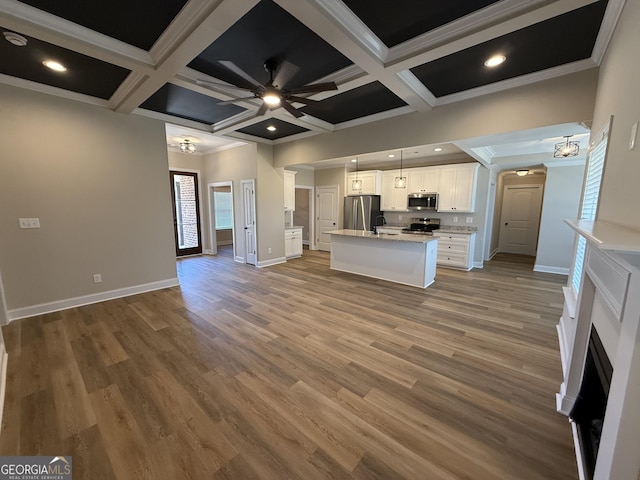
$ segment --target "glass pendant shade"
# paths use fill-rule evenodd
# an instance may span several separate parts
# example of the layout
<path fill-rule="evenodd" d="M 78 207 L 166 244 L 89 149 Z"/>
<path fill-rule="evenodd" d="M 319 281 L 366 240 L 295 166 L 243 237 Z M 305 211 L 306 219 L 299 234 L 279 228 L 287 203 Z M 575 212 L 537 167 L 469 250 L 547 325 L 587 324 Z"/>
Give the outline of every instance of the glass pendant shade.
<path fill-rule="evenodd" d="M 406 188 L 407 184 L 407 177 L 402 175 L 402 164 L 403 158 L 402 149 L 400 152 L 400 175 L 395 177 L 394 184 L 395 188 Z"/>
<path fill-rule="evenodd" d="M 185 139 L 185 141 L 179 144 L 179 148 L 182 153 L 194 153 L 196 152 L 196 148 L 194 144 L 189 141 L 189 140 Z"/>

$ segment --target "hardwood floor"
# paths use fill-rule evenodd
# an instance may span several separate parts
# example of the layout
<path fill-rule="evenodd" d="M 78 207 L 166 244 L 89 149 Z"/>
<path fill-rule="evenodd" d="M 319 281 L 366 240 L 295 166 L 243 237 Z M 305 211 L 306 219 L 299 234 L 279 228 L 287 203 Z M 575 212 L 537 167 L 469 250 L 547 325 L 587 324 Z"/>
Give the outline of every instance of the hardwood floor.
<path fill-rule="evenodd" d="M 533 272 L 527 263 L 512 262 L 504 255 L 469 273 L 439 268 L 435 284 L 426 290 L 330 271 L 327 253 L 306 250 L 302 258 L 264 269 L 234 263 L 226 248 L 216 257 L 185 258 L 177 263 L 181 286 L 14 322 L 3 329 L 9 353 L 7 393 L 0 442 L 0 455 L 72 455 L 75 479 L 347 479 L 577 479 L 574 450 L 568 420 L 555 412 L 554 395 L 562 379 L 555 327 L 561 313 L 563 277 Z"/>

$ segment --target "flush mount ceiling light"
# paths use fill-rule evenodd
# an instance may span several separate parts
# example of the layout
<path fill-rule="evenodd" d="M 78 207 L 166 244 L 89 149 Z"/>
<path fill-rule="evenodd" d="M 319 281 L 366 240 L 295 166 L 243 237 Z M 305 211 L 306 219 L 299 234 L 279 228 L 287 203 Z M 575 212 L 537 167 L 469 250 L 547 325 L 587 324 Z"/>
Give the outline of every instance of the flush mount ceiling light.
<path fill-rule="evenodd" d="M 517 176 L 525 176 L 529 174 L 529 170 L 525 169 L 519 169 L 521 170 L 516 170 L 516 172 L 515 172 Z"/>
<path fill-rule="evenodd" d="M 358 179 L 358 158 L 357 156 L 355 160 L 356 166 L 356 171 L 355 169 L 356 176 L 354 180 L 352 182 L 352 190 L 362 190 L 362 180 Z"/>
<path fill-rule="evenodd" d="M 440 147 L 436 147 L 435 149 L 434 147 L 434 152 L 440 152 L 444 149 Z"/>
<path fill-rule="evenodd" d="M 57 72 L 64 72 L 68 69 L 65 66 L 58 62 L 53 60 L 46 60 L 42 62 L 44 66 L 45 66 L 50 69 Z"/>
<path fill-rule="evenodd" d="M 484 66 L 491 68 L 495 67 L 505 62 L 506 58 L 504 55 L 499 54 L 491 57 L 484 62 Z"/>
<path fill-rule="evenodd" d="M 400 172 L 399 176 L 395 177 L 394 184 L 395 188 L 406 188 L 407 182 L 406 176 L 402 176 L 402 162 L 403 158 L 402 149 L 400 152 Z"/>
<path fill-rule="evenodd" d="M 28 41 L 25 37 L 14 32 L 10 32 L 7 31 L 3 32 L 4 38 L 13 45 L 21 47 L 26 46 Z"/>
<path fill-rule="evenodd" d="M 184 139 L 184 141 L 179 144 L 179 148 L 182 153 L 194 153 L 196 152 L 196 148 L 194 144 L 188 139 Z"/>
<path fill-rule="evenodd" d="M 271 125 L 267 126 L 266 128 L 268 131 L 273 132 L 277 130 L 277 128 L 275 126 Z"/>
<path fill-rule="evenodd" d="M 352 159 L 351 162 L 353 163 L 357 162 L 357 159 Z"/>
<path fill-rule="evenodd" d="M 389 153 L 388 158 L 395 158 L 395 154 L 390 154 Z"/>
<path fill-rule="evenodd" d="M 566 141 L 555 144 L 554 155 L 553 153 L 554 158 L 563 158 L 577 156 L 579 152 L 579 142 L 573 141 L 569 141 L 569 138 L 573 136 L 571 135 L 563 137 L 567 140 Z"/>

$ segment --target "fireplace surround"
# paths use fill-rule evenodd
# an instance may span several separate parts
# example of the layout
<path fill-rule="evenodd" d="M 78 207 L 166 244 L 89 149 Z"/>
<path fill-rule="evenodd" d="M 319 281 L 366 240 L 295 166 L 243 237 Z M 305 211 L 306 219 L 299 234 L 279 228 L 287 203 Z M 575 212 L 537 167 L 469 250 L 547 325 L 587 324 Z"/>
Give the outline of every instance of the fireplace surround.
<path fill-rule="evenodd" d="M 576 232 L 587 239 L 585 261 L 578 298 L 573 297 L 569 288 L 565 288 L 565 303 L 558 327 L 558 331 L 564 380 L 556 397 L 558 412 L 570 416 L 580 478 L 586 480 L 638 480 L 640 473 L 640 455 L 637 450 L 640 443 L 640 302 L 640 232 L 603 222 L 566 221 Z M 586 378 L 591 378 L 593 367 L 587 362 L 591 337 L 600 339 L 601 348 L 612 367 L 609 387 L 601 425 L 589 424 L 586 428 L 602 428 L 594 463 L 590 468 L 587 459 L 588 455 L 576 419 L 580 406 L 579 398 Z M 592 337 L 592 328 L 597 336 Z"/>

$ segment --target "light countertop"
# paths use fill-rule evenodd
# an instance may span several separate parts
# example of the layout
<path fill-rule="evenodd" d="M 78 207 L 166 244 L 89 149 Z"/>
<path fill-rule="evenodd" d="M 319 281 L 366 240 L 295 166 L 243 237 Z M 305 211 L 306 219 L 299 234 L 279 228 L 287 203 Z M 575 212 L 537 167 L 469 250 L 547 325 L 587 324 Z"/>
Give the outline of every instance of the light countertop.
<path fill-rule="evenodd" d="M 427 235 L 405 234 L 402 233 L 396 234 L 383 233 L 377 234 L 367 231 L 359 230 L 343 229 L 327 232 L 328 234 L 342 236 L 364 238 L 368 238 L 377 241 L 391 241 L 415 243 L 426 243 L 437 240 L 437 237 Z"/>
<path fill-rule="evenodd" d="M 301 229 L 305 228 L 302 226 L 287 226 L 286 225 L 285 230 L 290 230 Z"/>
<path fill-rule="evenodd" d="M 436 230 L 436 232 L 447 233 L 470 234 L 477 233 L 478 228 L 474 226 L 469 226 L 441 225 L 440 229 Z"/>

